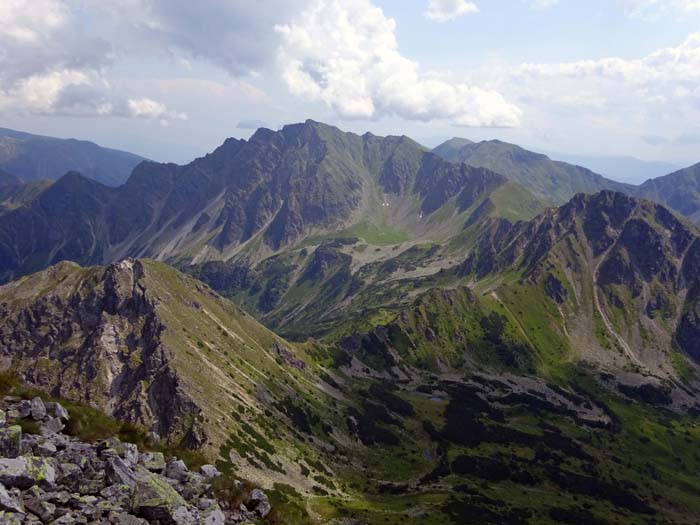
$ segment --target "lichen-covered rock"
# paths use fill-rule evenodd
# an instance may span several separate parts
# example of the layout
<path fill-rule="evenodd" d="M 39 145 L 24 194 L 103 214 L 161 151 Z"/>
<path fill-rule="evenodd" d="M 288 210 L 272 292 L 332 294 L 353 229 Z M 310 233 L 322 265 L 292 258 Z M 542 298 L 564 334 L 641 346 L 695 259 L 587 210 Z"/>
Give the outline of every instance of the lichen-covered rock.
<path fill-rule="evenodd" d="M 22 453 L 22 430 L 20 426 L 11 426 L 4 428 L 0 428 L 0 457 L 9 458 L 16 458 Z"/>
<path fill-rule="evenodd" d="M 165 459 L 163 454 L 159 452 L 148 452 L 140 455 L 139 462 L 142 465 L 148 470 L 152 472 L 160 473 L 164 471 L 166 467 Z"/>
<path fill-rule="evenodd" d="M 115 457 L 106 462 L 105 473 L 107 482 L 110 484 L 118 484 L 126 486 L 130 489 L 134 489 L 136 482 L 136 476 L 132 469 L 119 457 Z"/>
<path fill-rule="evenodd" d="M 15 458 L 0 458 L 0 482 L 7 487 L 14 487 L 22 489 L 27 489 L 35 485 L 50 489 L 55 488 L 55 470 L 53 465 L 48 459 L 29 456 Z"/>
<path fill-rule="evenodd" d="M 242 504 L 237 509 L 212 499 L 212 479 L 222 474 L 214 467 L 206 464 L 200 473 L 190 471 L 183 461 L 173 458 L 166 463 L 162 453 L 150 452 L 141 454 L 136 446 L 113 438 L 94 444 L 85 443 L 59 432 L 23 435 L 20 426 L 0 426 L 0 436 L 4 437 L 5 444 L 0 451 L 17 457 L 0 457 L 0 523 L 23 525 L 47 524 L 58 525 L 94 524 L 127 525 L 221 525 L 254 522 L 270 513 L 266 495 L 260 490 L 253 491 L 248 502 L 249 508 Z M 62 407 L 57 404 L 46 404 L 46 413 L 38 424 L 53 420 L 63 424 Z M 8 414 L 20 414 L 20 406 L 27 406 L 24 400 L 4 399 L 0 404 L 6 408 Z M 32 421 L 38 412 L 22 410 Z"/>
<path fill-rule="evenodd" d="M 136 471 L 136 482 L 132 505 L 134 513 L 138 516 L 150 520 L 163 520 L 167 522 L 172 522 L 174 512 L 180 507 L 186 506 L 185 500 L 168 483 L 165 479 L 153 473 L 141 468 Z"/>

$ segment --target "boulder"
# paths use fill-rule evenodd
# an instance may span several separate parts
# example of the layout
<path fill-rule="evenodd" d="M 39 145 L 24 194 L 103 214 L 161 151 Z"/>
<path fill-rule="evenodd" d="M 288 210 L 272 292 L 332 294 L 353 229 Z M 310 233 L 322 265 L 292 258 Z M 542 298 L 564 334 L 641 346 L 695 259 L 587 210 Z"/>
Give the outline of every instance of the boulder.
<path fill-rule="evenodd" d="M 7 487 L 15 487 L 21 489 L 27 489 L 35 485 L 40 486 L 45 489 L 50 490 L 54 488 L 56 476 L 53 464 L 49 459 L 30 456 L 24 456 L 16 458 L 0 458 L 0 482 Z"/>
<path fill-rule="evenodd" d="M 198 513 L 195 510 L 185 506 L 177 508 L 173 514 L 172 518 L 175 525 L 199 525 L 200 522 Z"/>
<path fill-rule="evenodd" d="M 222 475 L 220 471 L 216 467 L 212 465 L 203 465 L 200 469 L 201 474 L 207 479 L 212 479 L 218 477 Z"/>
<path fill-rule="evenodd" d="M 24 509 L 21 500 L 8 492 L 4 485 L 0 484 L 0 511 L 6 511 L 14 513 L 23 513 Z"/>
<path fill-rule="evenodd" d="M 55 402 L 49 402 L 45 404 L 47 413 L 50 417 L 57 418 L 64 422 L 69 422 L 70 418 L 69 412 L 60 404 Z"/>
<path fill-rule="evenodd" d="M 269 514 L 272 509 L 267 496 L 262 490 L 255 488 L 250 494 L 248 501 L 248 506 L 261 518 L 265 518 Z"/>
<path fill-rule="evenodd" d="M 181 460 L 172 460 L 167 464 L 165 475 L 169 478 L 178 481 L 184 481 L 187 477 L 189 471 L 185 463 Z"/>
<path fill-rule="evenodd" d="M 56 454 L 57 448 L 53 441 L 48 440 L 44 440 L 38 444 L 35 449 L 37 455 L 46 457 L 50 457 Z"/>
<path fill-rule="evenodd" d="M 149 471 L 159 473 L 164 471 L 166 467 L 165 459 L 163 454 L 159 452 L 149 452 L 140 455 L 139 462 L 142 465 Z"/>
<path fill-rule="evenodd" d="M 132 497 L 133 499 L 133 488 L 123 484 L 115 484 L 107 487 L 100 491 L 100 496 L 114 506 L 115 510 L 123 511 L 130 508 Z"/>
<path fill-rule="evenodd" d="M 23 419 L 28 418 L 31 414 L 31 408 L 32 406 L 31 401 L 26 400 L 22 400 L 16 405 L 16 409 L 18 413 L 18 418 Z"/>
<path fill-rule="evenodd" d="M 16 458 L 22 453 L 22 430 L 20 426 L 11 426 L 9 427 L 0 428 L 0 457 L 7 458 Z"/>
<path fill-rule="evenodd" d="M 56 514 L 57 507 L 52 503 L 43 500 L 38 497 L 32 497 L 25 500 L 25 509 L 37 516 L 45 523 L 52 521 Z"/>
<path fill-rule="evenodd" d="M 200 522 L 204 525 L 224 525 L 226 521 L 226 517 L 221 509 L 218 504 L 215 503 L 203 511 L 200 512 Z"/>
<path fill-rule="evenodd" d="M 134 471 L 118 456 L 108 460 L 106 464 L 105 473 L 106 481 L 110 484 L 119 484 L 127 486 L 130 489 L 134 489 L 136 482 L 136 477 Z"/>
<path fill-rule="evenodd" d="M 31 417 L 36 421 L 42 421 L 47 416 L 47 412 L 46 407 L 43 401 L 40 397 L 36 397 L 31 400 Z"/>
<path fill-rule="evenodd" d="M 181 507 L 186 506 L 185 500 L 169 485 L 165 479 L 143 468 L 139 468 L 136 473 L 136 482 L 134 494 L 132 502 L 132 508 L 135 515 L 153 521 L 159 520 L 169 523 L 173 523 L 173 516 L 176 510 Z"/>
<path fill-rule="evenodd" d="M 65 429 L 65 425 L 63 423 L 60 418 L 53 417 L 47 419 L 42 423 L 41 428 L 42 435 L 49 436 L 61 432 Z"/>

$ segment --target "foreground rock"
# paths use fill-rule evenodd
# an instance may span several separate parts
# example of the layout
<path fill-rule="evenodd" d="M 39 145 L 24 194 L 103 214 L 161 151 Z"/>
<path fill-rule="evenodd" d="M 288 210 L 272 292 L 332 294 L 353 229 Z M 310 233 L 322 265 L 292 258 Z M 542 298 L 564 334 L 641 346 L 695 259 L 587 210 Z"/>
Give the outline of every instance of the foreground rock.
<path fill-rule="evenodd" d="M 84 443 L 62 433 L 69 418 L 68 412 L 58 403 L 45 403 L 39 398 L 29 401 L 6 397 L 2 403 L 4 409 L 0 418 L 0 524 L 89 524 L 145 525 L 149 523 L 164 525 L 219 525 L 257 522 L 267 516 L 272 509 L 263 490 L 255 489 L 238 508 L 232 508 L 225 502 L 216 501 L 211 483 L 222 474 L 214 467 L 206 464 L 197 472 L 190 471 L 184 463 L 176 458 L 166 461 L 162 453 L 152 452 L 140 453 L 135 445 L 124 443 L 115 438 L 95 444 Z M 24 419 L 38 423 L 39 434 L 23 434 L 21 426 L 16 424 Z"/>

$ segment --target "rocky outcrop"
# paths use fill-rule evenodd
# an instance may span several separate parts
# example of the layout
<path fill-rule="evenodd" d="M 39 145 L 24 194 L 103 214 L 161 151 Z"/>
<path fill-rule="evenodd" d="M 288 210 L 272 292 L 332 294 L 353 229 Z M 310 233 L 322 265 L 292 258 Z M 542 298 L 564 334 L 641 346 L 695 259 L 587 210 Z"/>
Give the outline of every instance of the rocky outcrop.
<path fill-rule="evenodd" d="M 57 396 L 85 401 L 118 418 L 143 425 L 162 437 L 182 441 L 194 448 L 202 446 L 202 434 L 196 425 L 200 407 L 182 390 L 180 378 L 172 366 L 173 352 L 163 343 L 162 336 L 165 327 L 156 309 L 156 302 L 143 283 L 145 268 L 140 261 L 127 260 L 113 265 L 89 279 L 74 283 L 75 287 L 65 294 L 57 290 L 42 296 L 24 308 L 14 310 L 8 302 L 0 303 L 0 356 L 27 381 Z M 45 276 L 53 284 L 73 277 L 75 268 L 67 264 L 53 269 L 53 276 Z"/>
<path fill-rule="evenodd" d="M 271 506 L 265 493 L 258 489 L 251 490 L 236 508 L 226 501 L 217 501 L 212 484 L 222 474 L 211 465 L 202 466 L 197 472 L 189 470 L 184 463 L 176 458 L 165 459 L 161 453 L 140 452 L 135 445 L 122 442 L 115 438 L 93 444 L 81 442 L 60 432 L 69 418 L 67 411 L 58 403 L 44 404 L 40 398 L 28 401 L 6 396 L 0 404 L 4 422 L 0 427 L 0 522 L 7 524 L 30 524 L 49 523 L 59 525 L 89 523 L 131 525 L 219 525 L 257 522 L 270 514 Z M 23 434 L 19 424 L 23 418 L 38 423 L 38 434 Z"/>

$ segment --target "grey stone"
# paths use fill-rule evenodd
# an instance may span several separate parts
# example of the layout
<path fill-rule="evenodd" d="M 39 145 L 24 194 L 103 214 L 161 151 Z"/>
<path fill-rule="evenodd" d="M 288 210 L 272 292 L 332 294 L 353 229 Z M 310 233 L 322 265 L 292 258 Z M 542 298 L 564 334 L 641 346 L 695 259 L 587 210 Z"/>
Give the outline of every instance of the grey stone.
<path fill-rule="evenodd" d="M 63 491 L 45 493 L 42 498 L 46 501 L 54 503 L 58 505 L 64 505 L 70 501 L 71 497 L 70 493 L 64 490 Z"/>
<path fill-rule="evenodd" d="M 200 513 L 200 522 L 204 525 L 224 525 L 226 520 L 225 516 L 218 504 L 214 504 L 209 508 Z"/>
<path fill-rule="evenodd" d="M 216 467 L 212 465 L 203 465 L 200 469 L 201 474 L 208 479 L 212 479 L 218 477 L 222 475 L 220 471 Z"/>
<path fill-rule="evenodd" d="M 199 525 L 199 519 L 198 514 L 194 510 L 189 508 L 185 506 L 181 506 L 173 511 L 172 518 L 173 522 L 177 525 Z"/>
<path fill-rule="evenodd" d="M 26 400 L 22 400 L 16 407 L 20 418 L 25 419 L 29 417 L 31 413 L 31 401 Z"/>
<path fill-rule="evenodd" d="M 24 509 L 21 500 L 10 494 L 7 490 L 4 485 L 0 484 L 0 510 L 7 511 L 15 513 L 23 513 Z"/>
<path fill-rule="evenodd" d="M 17 513 L 0 511 L 0 522 L 4 525 L 23 525 L 25 517 L 25 515 Z"/>
<path fill-rule="evenodd" d="M 0 426 L 2 426 L 6 425 L 7 421 L 7 416 L 5 411 L 4 410 L 0 410 Z"/>
<path fill-rule="evenodd" d="M 56 509 L 56 505 L 47 501 L 44 501 L 36 497 L 25 500 L 25 509 L 37 516 L 45 523 L 51 521 L 55 517 Z"/>
<path fill-rule="evenodd" d="M 121 447 L 115 447 L 119 454 L 126 464 L 133 468 L 137 465 L 138 461 L 139 455 L 138 449 L 136 445 L 128 443 L 121 443 Z"/>
<path fill-rule="evenodd" d="M 128 486 L 132 490 L 136 483 L 136 477 L 134 471 L 118 456 L 108 460 L 106 466 L 105 473 L 106 479 L 109 484 L 120 484 Z"/>
<path fill-rule="evenodd" d="M 38 455 L 45 456 L 49 457 L 55 455 L 57 451 L 57 448 L 53 441 L 48 440 L 44 440 L 44 441 L 38 444 L 35 449 Z"/>
<path fill-rule="evenodd" d="M 111 485 L 105 488 L 100 492 L 100 496 L 112 504 L 116 510 L 124 510 L 129 508 L 130 506 L 133 495 L 133 488 L 123 484 L 114 484 L 116 485 Z"/>
<path fill-rule="evenodd" d="M 265 518 L 269 514 L 272 509 L 267 496 L 262 490 L 255 488 L 250 494 L 248 502 L 248 506 L 251 507 L 260 518 Z"/>
<path fill-rule="evenodd" d="M 73 492 L 77 491 L 83 476 L 83 472 L 79 466 L 73 463 L 61 463 L 58 470 L 57 481 L 59 485 L 64 486 Z"/>
<path fill-rule="evenodd" d="M 46 407 L 43 401 L 40 397 L 36 397 L 31 400 L 31 414 L 32 418 L 36 421 L 42 421 L 47 415 Z"/>
<path fill-rule="evenodd" d="M 51 461 L 47 459 L 29 456 L 14 458 L 0 458 L 0 482 L 7 487 L 16 487 L 22 489 L 27 489 L 35 485 L 38 485 L 45 489 L 50 490 L 54 488 L 56 476 L 54 467 Z"/>
<path fill-rule="evenodd" d="M 187 477 L 188 472 L 188 468 L 182 460 L 174 460 L 169 462 L 166 468 L 166 476 L 171 479 L 179 481 L 184 481 Z"/>
<path fill-rule="evenodd" d="M 152 472 L 157 472 L 159 473 L 164 471 L 166 467 L 164 455 L 159 452 L 149 452 L 140 455 L 139 462 L 142 465 L 148 470 Z"/>
<path fill-rule="evenodd" d="M 41 427 L 42 435 L 49 436 L 52 434 L 56 434 L 63 431 L 65 428 L 65 426 L 61 420 L 61 419 L 53 417 L 55 418 L 49 418 L 42 423 Z"/>
<path fill-rule="evenodd" d="M 0 428 L 0 456 L 7 458 L 16 458 L 22 453 L 22 430 L 20 426 L 9 426 L 11 427 Z"/>
<path fill-rule="evenodd" d="M 137 516 L 150 520 L 162 520 L 166 522 L 171 522 L 173 518 L 173 514 L 178 508 L 186 505 L 185 500 L 161 477 L 149 472 L 143 468 L 138 468 L 136 472 L 136 485 L 132 505 L 133 511 Z"/>
<path fill-rule="evenodd" d="M 57 418 L 64 422 L 69 422 L 70 418 L 69 412 L 60 404 L 55 402 L 49 402 L 45 404 L 46 408 L 47 414 L 52 417 Z"/>

